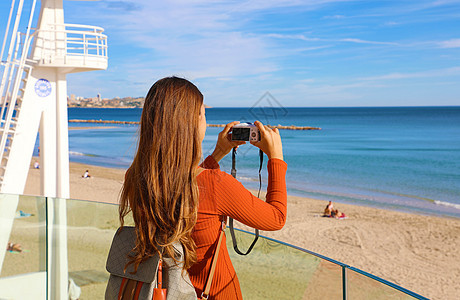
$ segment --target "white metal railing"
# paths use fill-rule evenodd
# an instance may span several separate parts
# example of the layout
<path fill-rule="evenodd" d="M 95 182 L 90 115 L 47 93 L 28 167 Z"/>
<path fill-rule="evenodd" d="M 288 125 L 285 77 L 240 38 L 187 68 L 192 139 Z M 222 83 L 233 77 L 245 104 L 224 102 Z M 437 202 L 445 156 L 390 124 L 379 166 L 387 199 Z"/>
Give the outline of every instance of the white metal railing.
<path fill-rule="evenodd" d="M 107 49 L 107 36 L 103 33 L 103 28 L 95 26 L 71 24 L 64 24 L 64 26 L 60 25 L 55 25 L 56 29 L 43 29 L 35 30 L 32 36 L 35 40 L 35 50 L 31 59 L 45 64 L 49 63 L 52 64 L 59 60 L 60 63 L 63 58 L 66 65 L 68 59 L 74 57 L 79 57 L 83 58 L 83 64 L 86 64 L 86 58 L 98 58 L 106 60 L 108 56 Z"/>
<path fill-rule="evenodd" d="M 0 87 L 0 96 L 1 100 L 0 118 L 2 122 L 0 124 L 1 133 L 0 144 L 0 166 L 4 172 L 6 169 L 6 162 L 4 158 L 8 159 L 9 150 L 5 147 L 11 144 L 17 120 L 13 120 L 13 117 L 17 118 L 19 112 L 20 106 L 17 102 L 21 84 L 24 87 L 25 82 L 21 83 L 21 80 L 25 78 L 30 72 L 30 68 L 28 69 L 29 73 L 25 74 L 26 61 L 26 57 L 29 50 L 29 44 L 25 43 L 21 44 L 20 37 L 18 33 L 18 27 L 22 12 L 23 0 L 20 0 L 14 27 L 11 34 L 10 45 L 4 67 Z M 28 25 L 25 35 L 25 42 L 30 38 L 32 20 L 35 9 L 36 0 L 32 2 L 31 12 L 29 16 Z M 5 34 L 4 43 L 8 37 L 10 19 Z M 10 18 L 14 8 L 14 1 L 13 1 L 10 14 Z M 3 175 L 0 179 L 0 186 L 3 182 Z M 3 57 L 4 46 L 3 44 L 1 54 Z"/>
<path fill-rule="evenodd" d="M 108 56 L 107 36 L 103 32 L 103 28 L 95 26 L 72 24 L 66 24 L 62 25 L 54 25 L 55 29 L 33 29 L 33 33 L 28 37 L 22 33 L 18 33 L 14 57 L 18 57 L 23 53 L 19 53 L 25 44 L 29 46 L 34 43 L 33 47 L 25 47 L 25 49 L 33 49 L 32 53 L 27 53 L 27 60 L 29 63 L 52 64 L 63 64 L 64 67 L 72 58 L 81 58 L 83 61 L 83 66 L 87 63 L 89 59 L 98 59 L 107 60 Z"/>

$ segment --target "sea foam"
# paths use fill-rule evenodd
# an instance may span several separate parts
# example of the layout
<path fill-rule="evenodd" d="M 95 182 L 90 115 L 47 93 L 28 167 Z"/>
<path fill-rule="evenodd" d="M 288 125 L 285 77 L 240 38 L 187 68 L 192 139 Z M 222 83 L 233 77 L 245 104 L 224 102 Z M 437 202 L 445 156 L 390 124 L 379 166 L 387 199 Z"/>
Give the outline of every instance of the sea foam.
<path fill-rule="evenodd" d="M 69 151 L 69 155 L 80 156 L 85 156 L 85 154 L 80 152 L 73 151 Z"/>
<path fill-rule="evenodd" d="M 460 210 L 460 204 L 456 204 L 448 202 L 440 201 L 439 200 L 435 200 L 434 202 L 436 205 L 440 205 L 445 206 L 452 207 L 456 209 Z"/>

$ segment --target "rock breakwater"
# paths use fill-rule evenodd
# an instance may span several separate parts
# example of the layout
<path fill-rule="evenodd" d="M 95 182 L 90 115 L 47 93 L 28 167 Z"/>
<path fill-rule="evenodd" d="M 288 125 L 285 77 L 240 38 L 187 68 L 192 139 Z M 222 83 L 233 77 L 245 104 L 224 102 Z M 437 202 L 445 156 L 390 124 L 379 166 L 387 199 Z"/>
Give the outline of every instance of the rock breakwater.
<path fill-rule="evenodd" d="M 69 120 L 69 123 L 88 123 L 109 124 L 119 124 L 138 125 L 139 123 L 140 122 L 132 121 L 127 121 L 105 120 L 86 120 L 72 119 L 74 120 Z M 302 126 L 296 126 L 292 125 L 288 126 L 277 124 L 279 125 L 267 125 L 271 128 L 276 128 L 286 130 L 320 130 L 322 129 L 318 127 Z M 208 127 L 225 127 L 225 124 L 207 124 Z"/>

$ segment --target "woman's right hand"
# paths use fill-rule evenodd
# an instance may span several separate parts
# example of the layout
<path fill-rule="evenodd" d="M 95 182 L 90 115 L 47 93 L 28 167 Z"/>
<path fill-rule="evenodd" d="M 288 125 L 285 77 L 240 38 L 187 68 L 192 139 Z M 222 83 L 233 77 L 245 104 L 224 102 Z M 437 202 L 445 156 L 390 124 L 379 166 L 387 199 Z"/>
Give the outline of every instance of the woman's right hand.
<path fill-rule="evenodd" d="M 212 155 L 214 159 L 218 162 L 229 153 L 232 149 L 241 145 L 245 144 L 245 142 L 243 141 L 232 141 L 231 138 L 231 134 L 229 134 L 229 131 L 234 127 L 232 126 L 236 125 L 240 123 L 239 121 L 236 121 L 226 124 L 225 128 L 219 133 L 218 138 L 215 149 L 211 155 Z"/>
<path fill-rule="evenodd" d="M 254 125 L 255 124 L 259 130 L 261 136 L 261 140 L 256 142 L 251 142 L 251 144 L 257 147 L 263 151 L 268 157 L 270 159 L 274 158 L 283 160 L 283 155 L 281 138 L 279 132 L 278 128 L 272 129 L 267 126 L 265 126 L 259 121 L 255 121 Z"/>

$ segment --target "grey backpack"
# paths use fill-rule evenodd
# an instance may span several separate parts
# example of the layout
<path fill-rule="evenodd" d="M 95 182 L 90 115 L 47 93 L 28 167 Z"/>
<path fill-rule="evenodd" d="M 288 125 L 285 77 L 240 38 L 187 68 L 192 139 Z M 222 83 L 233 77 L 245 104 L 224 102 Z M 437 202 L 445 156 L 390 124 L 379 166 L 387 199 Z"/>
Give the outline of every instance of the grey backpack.
<path fill-rule="evenodd" d="M 131 299 L 136 300 L 152 300 L 157 284 L 158 279 L 157 276 L 160 259 L 159 255 L 154 256 L 140 264 L 136 273 L 131 274 L 134 269 L 132 264 L 129 265 L 125 273 L 124 268 L 128 261 L 128 257 L 135 245 L 135 240 L 136 236 L 134 227 L 125 226 L 118 229 L 113 239 L 106 264 L 106 268 L 110 275 L 105 294 L 105 300 Z M 182 264 L 176 264 L 173 258 L 164 257 L 162 262 L 163 268 L 163 281 L 162 286 L 167 288 L 167 293 L 166 299 L 196 300 L 197 296 L 194 288 L 186 272 L 182 273 Z M 183 246 L 178 242 L 172 245 L 176 251 L 176 260 L 183 261 Z"/>

